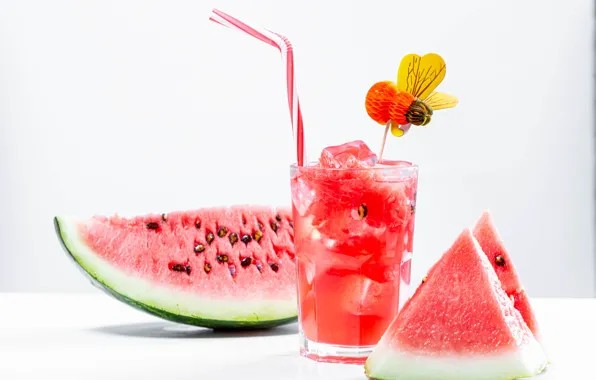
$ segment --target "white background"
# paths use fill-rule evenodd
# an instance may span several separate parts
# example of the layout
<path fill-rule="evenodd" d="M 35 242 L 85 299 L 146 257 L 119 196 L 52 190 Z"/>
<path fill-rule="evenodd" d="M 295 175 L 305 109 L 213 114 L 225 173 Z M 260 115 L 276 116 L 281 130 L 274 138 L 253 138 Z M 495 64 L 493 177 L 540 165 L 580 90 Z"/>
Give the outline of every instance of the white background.
<path fill-rule="evenodd" d="M 445 57 L 449 71 L 440 89 L 457 95 L 461 102 L 456 109 L 438 112 L 428 128 L 415 128 L 405 139 L 389 139 L 386 155 L 416 162 L 421 166 L 414 261 L 415 278 L 419 278 L 464 227 L 473 223 L 483 209 L 490 208 L 531 296 L 593 296 L 595 292 L 594 231 L 593 12 L 592 1 L 436 0 L 398 1 L 232 0 L 216 2 L 186 1 L 66 1 L 0 0 L 0 277 L 0 291 L 93 291 L 63 254 L 53 231 L 53 215 L 133 214 L 239 203 L 289 204 L 288 164 L 295 158 L 279 54 L 273 47 L 207 21 L 211 6 L 288 35 L 297 49 L 297 77 L 311 159 L 325 146 L 362 138 L 377 151 L 383 129 L 368 119 L 362 103 L 367 90 L 375 81 L 393 79 L 403 54 L 436 51 Z"/>

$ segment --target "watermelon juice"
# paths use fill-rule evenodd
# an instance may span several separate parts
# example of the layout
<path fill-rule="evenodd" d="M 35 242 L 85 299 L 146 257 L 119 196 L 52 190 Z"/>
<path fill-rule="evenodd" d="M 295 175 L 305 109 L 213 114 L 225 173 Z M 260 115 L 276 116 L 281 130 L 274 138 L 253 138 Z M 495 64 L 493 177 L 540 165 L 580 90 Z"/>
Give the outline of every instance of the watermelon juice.
<path fill-rule="evenodd" d="M 376 157 L 362 141 L 325 149 L 318 163 L 303 167 L 292 166 L 291 174 L 294 224 L 294 238 L 297 262 L 297 280 L 301 342 L 301 352 L 304 356 L 323 361 L 362 363 L 394 318 L 407 297 L 410 280 L 410 263 L 413 245 L 414 219 L 417 182 L 417 166 L 401 161 L 385 161 L 376 164 Z M 346 145 L 357 145 L 357 149 L 340 157 L 334 149 L 346 153 Z M 370 152 L 362 155 L 363 150 Z"/>

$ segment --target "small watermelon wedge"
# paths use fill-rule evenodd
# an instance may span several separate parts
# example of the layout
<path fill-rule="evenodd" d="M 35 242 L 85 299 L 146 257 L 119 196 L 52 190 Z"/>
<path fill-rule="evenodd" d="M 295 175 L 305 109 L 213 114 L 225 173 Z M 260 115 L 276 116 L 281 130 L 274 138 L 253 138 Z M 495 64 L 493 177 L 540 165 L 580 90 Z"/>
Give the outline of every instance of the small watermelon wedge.
<path fill-rule="evenodd" d="M 541 372 L 547 365 L 545 354 L 509 298 L 502 289 L 496 274 L 469 229 L 465 229 L 452 246 L 430 270 L 425 281 L 421 284 L 389 327 L 365 363 L 365 371 L 368 378 L 382 380 L 502 380 L 533 376 Z"/>
<path fill-rule="evenodd" d="M 497 230 L 492 217 L 489 211 L 484 211 L 476 223 L 473 229 L 473 234 L 493 267 L 502 285 L 503 289 L 509 297 L 513 300 L 515 308 L 520 312 L 526 323 L 536 338 L 540 341 L 542 340 L 537 320 L 535 314 L 509 254 Z"/>
<path fill-rule="evenodd" d="M 59 216 L 54 219 L 57 235 L 67 253 L 91 280 L 93 284 L 124 303 L 159 317 L 176 322 L 213 328 L 267 328 L 293 322 L 297 319 L 297 309 L 295 279 L 295 255 L 293 241 L 293 227 L 290 210 L 251 206 L 236 206 L 229 208 L 212 208 L 166 214 L 155 214 L 130 218 L 97 216 L 87 220 Z"/>

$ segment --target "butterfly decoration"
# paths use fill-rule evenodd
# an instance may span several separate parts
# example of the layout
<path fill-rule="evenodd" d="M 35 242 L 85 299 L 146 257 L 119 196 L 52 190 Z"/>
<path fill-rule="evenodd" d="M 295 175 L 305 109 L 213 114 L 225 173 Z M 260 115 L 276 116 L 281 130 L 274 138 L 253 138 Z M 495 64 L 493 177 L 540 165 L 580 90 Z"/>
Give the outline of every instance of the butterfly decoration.
<path fill-rule="evenodd" d="M 446 74 L 446 64 L 440 55 L 431 52 L 421 57 L 415 54 L 406 55 L 402 60 L 398 70 L 397 83 L 390 81 L 383 81 L 375 83 L 367 92 L 365 104 L 367 113 L 376 122 L 387 126 L 394 136 L 400 137 L 406 134 L 412 125 L 421 126 L 429 124 L 433 115 L 433 111 L 455 107 L 458 103 L 458 99 L 452 95 L 433 91 L 442 82 Z"/>

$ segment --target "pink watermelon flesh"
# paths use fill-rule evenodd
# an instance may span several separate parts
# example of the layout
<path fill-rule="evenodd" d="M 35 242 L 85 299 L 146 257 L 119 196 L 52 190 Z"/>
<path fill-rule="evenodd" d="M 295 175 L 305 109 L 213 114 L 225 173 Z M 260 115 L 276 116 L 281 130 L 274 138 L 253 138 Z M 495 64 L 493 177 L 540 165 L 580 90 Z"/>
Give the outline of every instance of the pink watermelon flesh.
<path fill-rule="evenodd" d="M 147 309 L 162 310 L 176 321 L 211 326 L 260 326 L 273 325 L 294 319 L 297 313 L 295 279 L 295 254 L 293 242 L 293 227 L 290 210 L 250 206 L 237 206 L 229 208 L 213 208 L 182 212 L 173 212 L 167 215 L 149 215 L 130 218 L 96 216 L 90 220 L 73 222 L 65 218 L 57 218 L 64 244 L 78 263 L 99 282 L 134 302 L 136 306 L 147 304 Z M 146 286 L 152 288 L 155 294 L 163 294 L 164 298 L 142 294 L 147 299 L 138 299 Z M 128 289 L 129 281 L 137 281 L 136 288 Z M 169 307 L 167 297 L 178 300 Z M 111 275 L 117 270 L 118 276 Z"/>
<path fill-rule="evenodd" d="M 470 231 L 466 229 L 458 238 L 452 246 L 430 270 L 425 281 L 419 287 L 387 330 L 366 363 L 366 373 L 370 378 L 387 380 L 392 379 L 506 379 L 533 375 L 541 371 L 547 363 L 543 352 L 512 302 L 502 289 L 497 277 Z"/>
<path fill-rule="evenodd" d="M 523 289 L 508 295 L 512 299 L 515 308 L 519 311 L 524 320 L 538 341 L 542 342 L 542 339 L 535 314 L 528 297 L 526 292 Z"/>
<path fill-rule="evenodd" d="M 513 299 L 516 309 L 519 310 L 526 323 L 537 339 L 541 339 L 539 328 L 535 315 L 528 298 L 524 290 L 512 260 L 502 241 L 494 223 L 491 214 L 486 210 L 478 220 L 473 230 L 474 237 L 476 238 L 498 276 L 503 288 L 507 295 Z"/>

